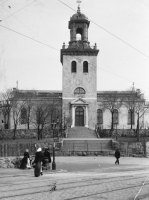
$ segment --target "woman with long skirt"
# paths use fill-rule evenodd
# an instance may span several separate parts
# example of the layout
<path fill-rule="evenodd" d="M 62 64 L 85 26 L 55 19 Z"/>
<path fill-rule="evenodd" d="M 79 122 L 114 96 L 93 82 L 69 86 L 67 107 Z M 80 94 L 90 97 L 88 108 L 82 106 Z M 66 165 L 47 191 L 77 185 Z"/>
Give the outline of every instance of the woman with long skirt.
<path fill-rule="evenodd" d="M 24 156 L 21 162 L 20 168 L 22 169 L 26 169 L 26 168 L 30 169 L 31 168 L 30 163 L 30 158 L 29 151 L 27 148 L 24 153 Z"/>
<path fill-rule="evenodd" d="M 42 149 L 40 148 L 38 148 L 35 156 L 35 162 L 34 160 L 35 166 L 34 173 L 35 177 L 40 177 L 38 176 L 43 175 L 42 170 L 42 163 L 44 159 L 44 154 L 43 156 Z"/>

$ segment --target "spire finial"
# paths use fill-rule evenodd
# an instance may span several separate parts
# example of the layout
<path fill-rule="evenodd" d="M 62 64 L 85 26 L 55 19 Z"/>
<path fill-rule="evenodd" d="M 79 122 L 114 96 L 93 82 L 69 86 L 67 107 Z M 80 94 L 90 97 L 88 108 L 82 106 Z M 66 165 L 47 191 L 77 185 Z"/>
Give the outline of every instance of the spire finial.
<path fill-rule="evenodd" d="M 77 13 L 80 13 L 80 6 L 81 0 L 77 0 L 78 6 L 78 8 Z"/>
<path fill-rule="evenodd" d="M 134 84 L 134 83 L 133 81 L 132 91 L 135 91 Z"/>
<path fill-rule="evenodd" d="M 18 79 L 16 82 L 16 88 L 18 91 Z"/>

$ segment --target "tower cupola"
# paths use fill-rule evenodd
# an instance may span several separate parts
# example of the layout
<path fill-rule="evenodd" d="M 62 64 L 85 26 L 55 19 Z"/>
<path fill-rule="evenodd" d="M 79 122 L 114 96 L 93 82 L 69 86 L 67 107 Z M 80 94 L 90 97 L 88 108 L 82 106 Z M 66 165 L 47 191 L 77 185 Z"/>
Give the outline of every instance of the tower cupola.
<path fill-rule="evenodd" d="M 82 13 L 81 13 L 79 5 L 78 8 L 77 13 L 73 15 L 70 19 L 68 28 L 70 29 L 70 37 L 69 48 L 72 48 L 76 46 L 78 42 L 79 41 L 80 41 L 79 43 L 85 47 L 83 48 L 89 48 L 88 35 L 88 30 L 90 22 L 89 22 L 87 17 Z M 79 35 L 80 37 L 77 36 Z"/>
<path fill-rule="evenodd" d="M 63 56 L 66 55 L 84 55 L 97 56 L 97 55 L 99 51 L 97 48 L 96 42 L 94 46 L 91 46 L 89 41 L 88 40 L 88 31 L 90 23 L 90 22 L 86 16 L 85 14 L 81 13 L 80 7 L 78 4 L 78 7 L 77 12 L 70 17 L 70 20 L 68 24 L 68 28 L 70 29 L 70 40 L 68 45 L 63 44 L 61 51 L 61 61 L 63 64 Z M 76 1 L 80 4 L 80 0 Z"/>

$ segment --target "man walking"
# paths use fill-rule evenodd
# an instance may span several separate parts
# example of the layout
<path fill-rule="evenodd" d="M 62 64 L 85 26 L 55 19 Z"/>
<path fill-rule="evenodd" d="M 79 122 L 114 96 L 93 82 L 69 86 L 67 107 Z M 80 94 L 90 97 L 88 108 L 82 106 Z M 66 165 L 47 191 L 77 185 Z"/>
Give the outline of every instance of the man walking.
<path fill-rule="evenodd" d="M 115 157 L 116 159 L 115 164 L 117 164 L 117 162 L 119 166 L 119 163 L 120 153 L 118 149 L 115 151 Z"/>

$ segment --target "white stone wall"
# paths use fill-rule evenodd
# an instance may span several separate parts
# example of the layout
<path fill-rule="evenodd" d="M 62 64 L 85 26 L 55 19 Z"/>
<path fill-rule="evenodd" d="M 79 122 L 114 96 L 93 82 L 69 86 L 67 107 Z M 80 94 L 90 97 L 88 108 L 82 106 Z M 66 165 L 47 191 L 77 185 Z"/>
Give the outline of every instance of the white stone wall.
<path fill-rule="evenodd" d="M 145 112 L 144 117 L 144 128 L 149 129 L 149 110 L 148 108 Z"/>
<path fill-rule="evenodd" d="M 119 111 L 119 118 L 118 122 L 117 129 L 130 129 L 131 125 L 129 124 L 128 123 L 128 108 L 124 105 L 123 105 L 119 108 L 118 113 Z M 111 113 L 108 109 L 104 109 L 103 112 L 103 129 L 110 129 L 111 127 L 111 122 L 112 120 Z M 142 113 L 141 111 L 139 115 L 141 116 L 139 120 L 139 123 L 142 128 L 147 128 L 147 124 L 149 128 L 149 110 L 147 110 L 142 116 L 143 111 Z M 137 124 L 137 113 L 135 113 L 135 124 L 131 127 L 134 129 L 136 128 Z M 97 109 L 101 109 L 100 101 L 99 103 L 98 101 Z"/>
<path fill-rule="evenodd" d="M 77 87 L 82 87 L 86 92 L 84 99 L 88 105 L 89 128 L 94 129 L 97 121 L 97 94 L 97 57 L 95 56 L 74 56 L 64 55 L 63 58 L 63 76 L 62 81 L 63 101 L 63 112 L 68 113 L 66 114 L 71 113 L 70 106 L 67 105 L 74 100 L 75 100 L 74 91 Z M 71 63 L 72 61 L 76 61 L 77 65 L 77 72 L 72 74 L 71 69 Z M 84 60 L 88 62 L 88 73 L 83 73 L 83 64 Z"/>

